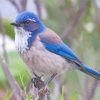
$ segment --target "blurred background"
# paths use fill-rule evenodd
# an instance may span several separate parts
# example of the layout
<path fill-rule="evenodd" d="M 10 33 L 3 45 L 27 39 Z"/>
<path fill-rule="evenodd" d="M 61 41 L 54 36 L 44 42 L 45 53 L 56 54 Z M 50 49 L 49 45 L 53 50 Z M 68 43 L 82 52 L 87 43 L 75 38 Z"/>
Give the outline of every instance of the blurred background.
<path fill-rule="evenodd" d="M 2 56 L 5 58 L 6 62 L 9 66 L 9 69 L 24 91 L 30 79 L 30 77 L 29 72 L 27 67 L 20 58 L 17 52 L 16 51 L 14 41 L 14 29 L 9 23 L 14 21 L 16 16 L 21 12 L 27 10 L 36 13 L 46 25 L 47 26 L 57 32 L 64 42 L 70 46 L 76 53 L 83 62 L 91 66 L 97 70 L 100 70 L 100 0 L 0 0 L 0 56 Z M 51 95 L 52 100 L 100 100 L 100 82 L 96 80 L 91 77 L 86 75 L 81 72 L 75 70 L 73 71 L 65 72 L 60 78 L 51 83 L 50 86 L 52 90 Z M 0 64 L 0 100 L 15 100 L 13 96 L 12 98 L 13 92 L 10 88 L 9 84 L 4 67 Z"/>

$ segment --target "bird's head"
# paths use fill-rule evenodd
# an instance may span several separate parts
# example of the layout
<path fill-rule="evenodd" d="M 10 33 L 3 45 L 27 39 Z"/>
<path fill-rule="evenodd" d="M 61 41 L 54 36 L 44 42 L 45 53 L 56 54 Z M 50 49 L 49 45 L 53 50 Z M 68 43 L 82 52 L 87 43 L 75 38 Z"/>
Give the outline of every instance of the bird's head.
<path fill-rule="evenodd" d="M 43 33 L 46 29 L 46 27 L 38 17 L 33 13 L 27 11 L 23 11 L 25 12 L 20 13 L 16 18 L 15 22 L 11 23 L 11 25 L 15 26 L 15 34 L 16 32 L 15 37 L 15 43 L 18 50 L 18 51 L 22 52 L 27 50 L 26 49 L 31 47 L 33 42 L 38 34 Z"/>
<path fill-rule="evenodd" d="M 44 31 L 46 27 L 45 26 L 41 21 L 34 13 L 26 11 L 25 11 L 21 13 L 16 17 L 16 18 L 15 22 L 11 23 L 11 25 L 16 26 L 14 27 L 21 29 L 19 28 L 23 28 L 25 31 L 30 32 L 34 32 L 34 35 L 36 33 L 40 33 Z"/>

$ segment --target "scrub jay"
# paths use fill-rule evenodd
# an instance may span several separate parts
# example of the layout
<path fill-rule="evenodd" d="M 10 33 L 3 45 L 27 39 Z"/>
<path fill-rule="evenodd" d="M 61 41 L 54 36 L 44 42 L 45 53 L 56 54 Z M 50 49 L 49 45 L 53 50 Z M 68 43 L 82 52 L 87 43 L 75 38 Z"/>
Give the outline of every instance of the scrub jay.
<path fill-rule="evenodd" d="M 100 80 L 100 72 L 97 71 L 88 66 L 81 61 L 76 54 L 72 51 L 70 47 L 68 47 L 54 31 L 45 26 L 41 20 L 33 13 L 31 12 L 25 11 L 21 13 L 16 17 L 16 18 L 15 22 L 11 23 L 14 27 L 15 25 L 15 43 L 17 50 L 24 61 L 29 67 L 31 72 L 33 73 L 33 72 L 37 74 L 37 75 L 41 75 L 44 74 L 44 76 L 52 75 L 55 74 L 57 75 L 67 70 L 72 69 L 77 69 L 99 80 Z"/>

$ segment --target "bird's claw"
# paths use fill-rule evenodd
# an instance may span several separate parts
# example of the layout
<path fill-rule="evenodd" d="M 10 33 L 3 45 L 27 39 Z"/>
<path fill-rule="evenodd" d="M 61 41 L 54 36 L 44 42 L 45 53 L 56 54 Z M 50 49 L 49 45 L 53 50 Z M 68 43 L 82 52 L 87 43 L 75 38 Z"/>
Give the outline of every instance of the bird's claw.
<path fill-rule="evenodd" d="M 34 72 L 35 77 L 31 79 L 31 81 L 34 85 L 36 89 L 37 88 L 39 90 L 43 87 L 45 86 L 45 82 L 41 79 L 43 76 L 44 75 L 40 76 L 39 76 L 35 73 Z"/>
<path fill-rule="evenodd" d="M 33 71 L 33 73 L 35 77 L 31 79 L 32 84 L 33 83 L 36 88 L 40 89 L 46 85 L 48 85 L 56 75 L 56 73 L 51 76 L 48 80 L 44 81 L 42 79 L 43 75 L 39 76 L 35 73 Z"/>

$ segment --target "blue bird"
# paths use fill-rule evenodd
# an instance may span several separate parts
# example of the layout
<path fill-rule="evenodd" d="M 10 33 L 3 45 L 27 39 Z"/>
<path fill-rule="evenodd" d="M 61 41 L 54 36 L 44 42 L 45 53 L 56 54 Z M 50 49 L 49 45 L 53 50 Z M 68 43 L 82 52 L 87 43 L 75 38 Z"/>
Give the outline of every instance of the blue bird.
<path fill-rule="evenodd" d="M 41 75 L 43 74 L 46 76 L 55 74 L 57 75 L 65 71 L 72 69 L 77 69 L 99 80 L 100 80 L 100 72 L 99 72 L 84 64 L 78 57 L 61 39 L 55 32 L 45 26 L 41 20 L 33 13 L 31 12 L 25 11 L 21 13 L 16 17 L 16 18 L 15 22 L 11 23 L 14 27 L 15 25 L 15 43 L 17 50 L 24 61 L 29 67 L 31 73 L 35 72 L 37 75 Z"/>

